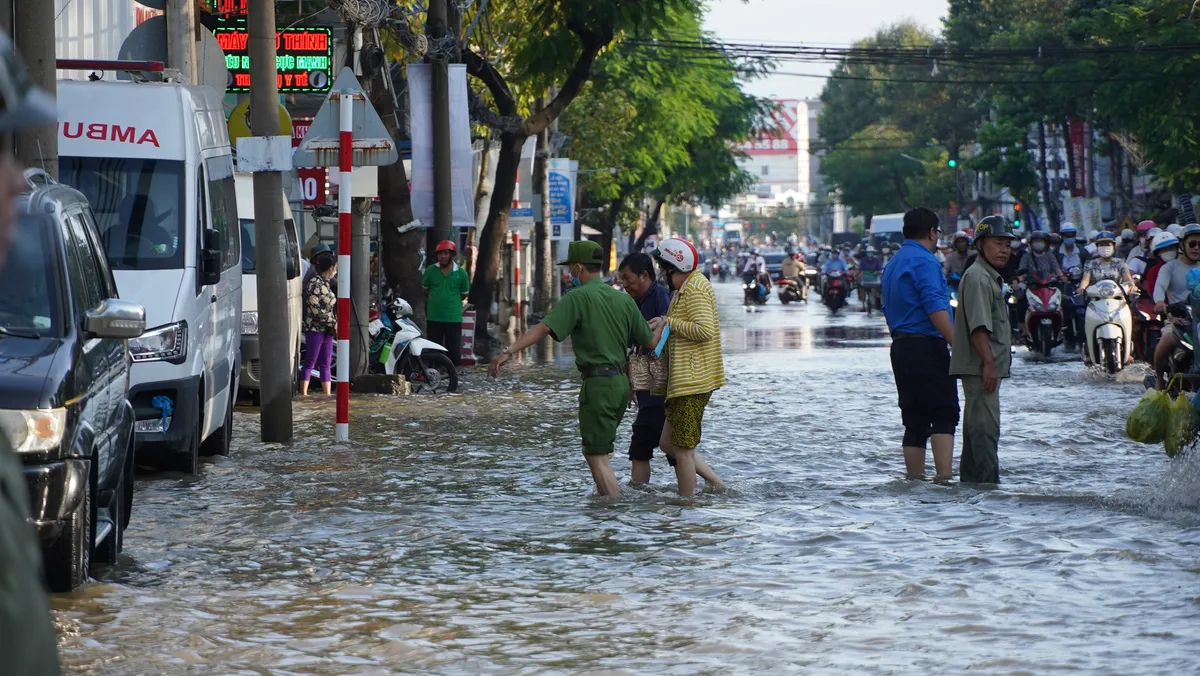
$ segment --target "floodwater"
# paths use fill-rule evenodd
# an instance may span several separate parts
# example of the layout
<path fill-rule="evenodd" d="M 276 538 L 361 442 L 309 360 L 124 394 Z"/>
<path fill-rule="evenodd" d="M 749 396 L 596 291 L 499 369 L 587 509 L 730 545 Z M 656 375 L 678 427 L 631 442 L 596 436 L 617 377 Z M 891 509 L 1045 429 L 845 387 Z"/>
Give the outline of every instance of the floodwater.
<path fill-rule="evenodd" d="M 737 284 L 719 285 L 728 386 L 710 404 L 701 450 L 730 486 L 728 493 L 675 498 L 665 460 L 655 458 L 653 489 L 627 489 L 615 503 L 597 502 L 576 440 L 575 398 L 579 386 L 568 354 L 557 349 L 548 363 L 513 366 L 498 382 L 469 375 L 461 396 L 355 399 L 351 444 L 333 444 L 330 400 L 298 404 L 297 443 L 287 447 L 257 443 L 257 417 L 239 411 L 234 454 L 205 465 L 199 478 L 161 475 L 140 479 L 123 562 L 98 571 L 96 583 L 53 600 L 64 662 L 72 674 L 572 674 L 1003 673 L 1195 673 L 1200 652 L 1200 461 L 1169 461 L 1160 449 L 1124 439 L 1123 417 L 1141 394 L 1140 371 L 1113 381 L 1088 374 L 1078 361 L 1035 363 L 1018 354 L 1014 378 L 1003 384 L 1002 486 L 993 490 L 905 481 L 883 320 L 852 312 L 831 318 L 821 305 L 741 309 Z M 629 476 L 623 449 L 614 457 L 618 475 Z"/>

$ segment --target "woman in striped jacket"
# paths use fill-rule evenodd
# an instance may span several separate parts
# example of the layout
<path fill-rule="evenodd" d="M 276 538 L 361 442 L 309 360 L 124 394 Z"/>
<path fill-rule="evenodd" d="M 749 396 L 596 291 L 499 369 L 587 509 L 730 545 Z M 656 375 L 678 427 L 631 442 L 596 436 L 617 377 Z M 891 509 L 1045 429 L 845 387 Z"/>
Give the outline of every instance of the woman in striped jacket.
<path fill-rule="evenodd" d="M 675 459 L 679 494 L 689 496 L 695 491 L 697 474 L 704 478 L 710 489 L 720 489 L 724 484 L 695 450 L 700 443 L 704 410 L 713 392 L 725 384 L 716 298 L 709 281 L 697 271 L 699 256 L 691 243 L 679 238 L 669 238 L 662 243 L 655 253 L 667 284 L 674 292 L 666 317 L 653 319 L 650 326 L 656 330 L 663 324 L 669 327 L 668 350 L 668 382 L 665 407 L 666 420 L 659 446 Z"/>

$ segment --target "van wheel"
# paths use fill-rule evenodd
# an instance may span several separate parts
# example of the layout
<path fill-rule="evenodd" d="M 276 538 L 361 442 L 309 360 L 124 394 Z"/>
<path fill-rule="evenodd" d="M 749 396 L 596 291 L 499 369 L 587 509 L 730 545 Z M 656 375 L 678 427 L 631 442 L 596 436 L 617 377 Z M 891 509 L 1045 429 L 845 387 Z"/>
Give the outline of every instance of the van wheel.
<path fill-rule="evenodd" d="M 206 440 L 201 445 L 200 454 L 207 457 L 217 455 L 228 456 L 230 452 L 233 422 L 233 409 L 235 401 L 232 389 L 222 427 L 217 430 Z"/>
<path fill-rule="evenodd" d="M 90 482 L 80 503 L 69 516 L 56 540 L 47 546 L 43 551 L 45 569 L 48 586 L 52 592 L 69 592 L 87 582 L 90 571 L 92 558 L 92 524 L 95 518 Z"/>
<path fill-rule="evenodd" d="M 171 453 L 163 460 L 162 469 L 181 472 L 187 474 L 195 475 L 199 473 L 200 439 L 201 432 L 200 427 L 204 418 L 201 416 L 191 434 L 183 453 Z"/>

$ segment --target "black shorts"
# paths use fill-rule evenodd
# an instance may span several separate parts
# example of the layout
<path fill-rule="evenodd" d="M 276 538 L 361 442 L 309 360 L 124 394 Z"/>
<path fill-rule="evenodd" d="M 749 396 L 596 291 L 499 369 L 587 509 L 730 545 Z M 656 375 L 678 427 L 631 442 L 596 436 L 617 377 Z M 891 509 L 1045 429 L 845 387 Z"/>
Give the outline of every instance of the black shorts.
<path fill-rule="evenodd" d="M 953 434 L 958 424 L 960 412 L 955 379 L 949 375 L 950 354 L 948 346 L 941 337 L 905 337 L 894 338 L 891 348 L 891 359 L 905 431 L 903 441 L 905 447 L 925 447 L 929 437 L 934 434 Z"/>
<path fill-rule="evenodd" d="M 462 336 L 462 323 L 427 321 L 427 338 L 431 341 L 439 344 L 446 348 L 449 357 L 455 366 L 461 366 Z"/>
<path fill-rule="evenodd" d="M 659 445 L 666 418 L 664 405 L 658 405 L 639 408 L 637 416 L 633 423 L 629 452 L 630 461 L 650 461 L 653 456 L 653 451 Z M 671 466 L 675 466 L 675 460 L 667 455 L 668 462 Z"/>

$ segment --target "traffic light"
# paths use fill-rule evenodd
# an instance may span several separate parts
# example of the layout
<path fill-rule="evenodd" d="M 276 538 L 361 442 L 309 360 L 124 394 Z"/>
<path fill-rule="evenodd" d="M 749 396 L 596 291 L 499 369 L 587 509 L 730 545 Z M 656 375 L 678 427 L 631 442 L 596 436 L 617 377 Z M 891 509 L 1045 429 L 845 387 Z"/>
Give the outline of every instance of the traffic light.
<path fill-rule="evenodd" d="M 947 165 L 948 163 L 948 167 L 952 168 L 956 168 L 957 166 L 957 160 L 955 159 L 949 159 Z"/>
<path fill-rule="evenodd" d="M 1015 214 L 1014 217 L 1013 224 L 1015 228 L 1021 228 L 1021 219 L 1022 205 L 1018 203 L 1014 205 L 1014 210 Z"/>

